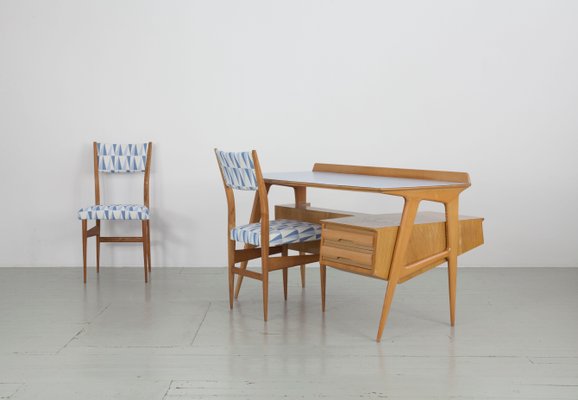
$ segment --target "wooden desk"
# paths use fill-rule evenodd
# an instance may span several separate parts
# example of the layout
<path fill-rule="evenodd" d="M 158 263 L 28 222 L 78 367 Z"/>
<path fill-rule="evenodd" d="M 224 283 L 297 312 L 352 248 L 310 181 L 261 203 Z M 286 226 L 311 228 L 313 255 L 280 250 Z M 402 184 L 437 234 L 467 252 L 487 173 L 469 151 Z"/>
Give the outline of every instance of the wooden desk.
<path fill-rule="evenodd" d="M 448 265 L 450 316 L 451 325 L 455 325 L 455 313 L 457 265 L 457 259 L 459 248 L 459 194 L 470 186 L 469 174 L 461 172 L 436 171 L 326 164 L 315 164 L 312 171 L 263 174 L 267 190 L 273 185 L 293 187 L 295 195 L 295 202 L 298 207 L 306 208 L 306 187 L 378 193 L 402 197 L 405 201 L 392 251 L 391 262 L 386 276 L 381 278 L 388 280 L 376 341 L 380 341 L 393 297 L 396 285 L 407 276 L 405 271 L 409 269 L 415 271 L 447 261 Z M 420 201 L 430 201 L 442 203 L 445 209 L 445 244 L 444 249 L 423 259 L 416 260 L 409 265 L 406 264 L 408 248 Z M 259 222 L 257 194 L 250 222 Z M 321 261 L 322 282 L 326 265 L 335 266 L 326 261 Z M 241 283 L 239 279 L 237 290 Z"/>

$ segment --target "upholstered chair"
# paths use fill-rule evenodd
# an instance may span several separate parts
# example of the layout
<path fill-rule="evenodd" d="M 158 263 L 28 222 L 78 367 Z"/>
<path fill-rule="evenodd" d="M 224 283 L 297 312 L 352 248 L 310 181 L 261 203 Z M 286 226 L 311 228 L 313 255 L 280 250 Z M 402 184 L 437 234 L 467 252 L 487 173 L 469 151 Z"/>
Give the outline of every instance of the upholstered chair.
<path fill-rule="evenodd" d="M 316 262 L 320 259 L 318 254 L 304 254 L 292 256 L 288 256 L 288 244 L 295 243 L 320 240 L 321 234 L 321 225 L 293 220 L 269 220 L 269 213 L 267 193 L 268 189 L 265 184 L 256 151 L 246 152 L 226 152 L 215 149 L 216 156 L 220 169 L 226 193 L 228 209 L 228 224 L 227 228 L 229 295 L 230 308 L 233 309 L 235 275 L 256 279 L 262 281 L 264 321 L 268 319 L 268 289 L 269 273 L 278 270 L 282 270 L 283 278 L 284 296 L 287 300 L 287 270 L 291 267 Z M 260 217 L 260 222 L 241 225 L 236 224 L 235 195 L 234 190 L 255 191 Z M 257 258 L 261 259 L 261 273 L 238 267 L 235 264 Z M 245 244 L 245 248 L 241 249 L 236 248 L 237 243 Z M 281 256 L 271 257 L 277 253 Z"/>
<path fill-rule="evenodd" d="M 100 261 L 100 244 L 114 242 L 133 242 L 142 243 L 143 247 L 144 268 L 145 282 L 148 282 L 151 271 L 150 236 L 149 184 L 152 143 L 126 144 L 110 144 L 93 142 L 95 197 L 95 204 L 82 208 L 78 212 L 78 218 L 82 223 L 83 269 L 83 279 L 85 284 L 87 279 L 87 237 L 96 236 L 96 272 L 99 273 Z M 105 174 L 134 173 L 144 173 L 143 204 L 105 204 L 101 202 L 100 193 L 100 173 Z M 101 221 L 137 221 L 141 222 L 142 235 L 133 237 L 101 236 Z M 88 230 L 88 221 L 94 221 L 95 225 Z"/>

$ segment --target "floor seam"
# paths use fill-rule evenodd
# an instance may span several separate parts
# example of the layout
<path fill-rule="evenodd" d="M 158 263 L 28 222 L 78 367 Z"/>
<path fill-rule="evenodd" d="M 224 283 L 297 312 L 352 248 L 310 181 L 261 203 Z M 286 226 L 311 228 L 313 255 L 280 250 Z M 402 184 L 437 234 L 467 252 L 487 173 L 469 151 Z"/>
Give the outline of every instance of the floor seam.
<path fill-rule="evenodd" d="M 99 312 L 96 315 L 92 320 L 87 322 L 79 331 L 58 350 L 55 354 L 59 354 L 74 340 L 78 338 L 81 334 L 85 332 L 88 326 L 89 326 L 101 315 L 110 307 L 112 303 L 110 303 Z"/>
<path fill-rule="evenodd" d="M 211 306 L 212 302 L 209 302 L 208 306 L 202 319 L 199 325 L 191 342 L 190 346 L 194 346 L 193 345 L 200 330 L 203 324 Z"/>
<path fill-rule="evenodd" d="M 173 383 L 173 380 L 170 380 L 168 387 L 161 400 L 165 400 L 166 399 L 169 392 Z"/>

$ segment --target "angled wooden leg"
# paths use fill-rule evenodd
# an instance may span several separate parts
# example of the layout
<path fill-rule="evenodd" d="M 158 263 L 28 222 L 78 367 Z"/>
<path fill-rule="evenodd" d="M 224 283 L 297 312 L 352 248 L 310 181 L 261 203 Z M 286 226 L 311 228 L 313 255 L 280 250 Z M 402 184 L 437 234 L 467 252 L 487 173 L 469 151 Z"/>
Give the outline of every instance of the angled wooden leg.
<path fill-rule="evenodd" d="M 377 342 L 380 342 L 384 328 L 386 322 L 393 298 L 395 290 L 397 283 L 397 279 L 392 281 L 391 277 L 388 281 L 386 292 L 383 305 L 382 310 L 378 332 L 376 339 Z"/>
<path fill-rule="evenodd" d="M 82 223 L 82 237 L 83 259 L 83 281 L 86 285 L 87 279 L 87 220 L 83 218 Z"/>
<path fill-rule="evenodd" d="M 383 305 L 376 341 L 380 341 L 387 318 L 401 270 L 404 266 L 406 252 L 411 236 L 413 225 L 419 204 L 419 199 L 405 198 L 405 203 L 400 225 L 398 231 L 388 279 L 388 283 Z"/>
<path fill-rule="evenodd" d="M 287 300 L 288 290 L 288 268 L 284 268 L 283 271 L 283 281 L 284 297 L 285 301 Z M 282 255 L 284 257 L 288 256 L 288 250 L 287 246 L 283 246 Z"/>
<path fill-rule="evenodd" d="M 144 267 L 145 283 L 148 283 L 148 265 L 147 258 L 146 239 L 147 235 L 146 230 L 146 225 L 145 221 L 142 221 L 142 239 L 143 251 Z"/>
<path fill-rule="evenodd" d="M 263 305 L 264 321 L 268 321 L 268 271 L 266 265 L 265 267 L 266 260 L 262 260 L 263 266 L 262 273 L 263 295 Z"/>
<path fill-rule="evenodd" d="M 450 319 L 451 327 L 455 325 L 456 288 L 457 276 L 457 259 L 459 243 L 459 215 L 458 217 L 459 200 L 457 196 L 455 199 L 445 204 L 446 218 L 446 232 L 447 246 L 449 250 L 449 254 L 447 259 L 448 265 L 449 300 L 450 306 Z"/>
<path fill-rule="evenodd" d="M 284 268 L 283 271 L 283 282 L 284 296 L 284 300 L 287 301 L 288 295 L 288 268 Z"/>
<path fill-rule="evenodd" d="M 146 241 L 147 239 L 147 256 L 148 266 L 149 276 L 150 276 L 152 271 L 151 258 L 151 249 L 150 230 L 150 221 L 146 219 L 146 224 L 147 236 Z"/>
<path fill-rule="evenodd" d="M 326 300 L 325 302 L 326 296 L 326 266 L 322 264 L 320 264 L 320 272 L 321 290 L 322 308 L 322 312 L 325 312 L 325 308 Z"/>
<path fill-rule="evenodd" d="M 260 218 L 260 212 L 259 195 L 258 190 L 255 194 L 251 215 L 248 223 L 254 223 L 259 222 Z M 243 279 L 243 275 L 239 275 L 237 281 L 234 298 L 238 298 L 238 297 Z M 240 263 L 240 268 L 244 270 L 247 269 L 248 261 L 244 261 Z M 245 249 L 255 247 L 246 243 Z M 267 193 L 269 190 L 271 185 L 266 185 Z"/>
<path fill-rule="evenodd" d="M 96 223 L 96 272 L 99 273 L 100 263 L 100 220 L 97 220 Z"/>
<path fill-rule="evenodd" d="M 229 301 L 230 309 L 233 310 L 234 294 L 234 273 L 233 268 L 235 264 L 235 256 L 234 258 L 236 242 L 229 239 L 228 242 L 228 279 L 229 297 Z M 238 279 L 242 278 L 240 274 Z"/>
<path fill-rule="evenodd" d="M 306 204 L 306 187 L 294 187 L 295 203 L 296 207 L 304 207 Z M 306 270 L 304 264 L 300 266 L 301 280 L 302 288 L 305 288 L 305 282 Z M 305 253 L 299 251 L 299 255 L 304 255 Z"/>

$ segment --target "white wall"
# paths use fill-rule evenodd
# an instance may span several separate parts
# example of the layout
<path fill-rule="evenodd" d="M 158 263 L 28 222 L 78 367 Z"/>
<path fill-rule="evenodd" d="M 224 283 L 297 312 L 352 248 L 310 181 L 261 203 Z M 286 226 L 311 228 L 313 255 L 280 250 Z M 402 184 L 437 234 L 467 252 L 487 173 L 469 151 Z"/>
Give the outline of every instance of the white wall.
<path fill-rule="evenodd" d="M 473 186 L 462 195 L 461 213 L 484 216 L 486 245 L 462 257 L 461 265 L 490 266 L 577 266 L 578 168 L 574 135 L 578 132 L 578 2 L 570 1 L 272 1 L 160 1 L 0 0 L 0 204 L 3 214 L 0 226 L 0 266 L 77 266 L 81 264 L 80 224 L 75 211 L 93 200 L 91 145 L 92 140 L 125 142 L 151 140 L 155 143 L 152 182 L 153 266 L 223 266 L 225 262 L 225 198 L 212 149 L 258 149 L 265 171 L 307 170 L 317 161 L 463 171 L 470 172 Z M 396 211 L 400 201 L 377 196 L 312 190 L 308 196 L 315 205 L 365 211 Z M 141 265 L 142 252 L 137 245 L 103 245 L 103 265 Z M 135 195 L 129 195 L 120 185 L 128 181 L 122 176 L 105 193 L 136 200 L 141 193 L 134 181 Z M 291 202 L 291 193 L 287 188 L 273 191 L 270 203 Z M 249 209 L 249 198 L 243 196 L 239 207 Z"/>

